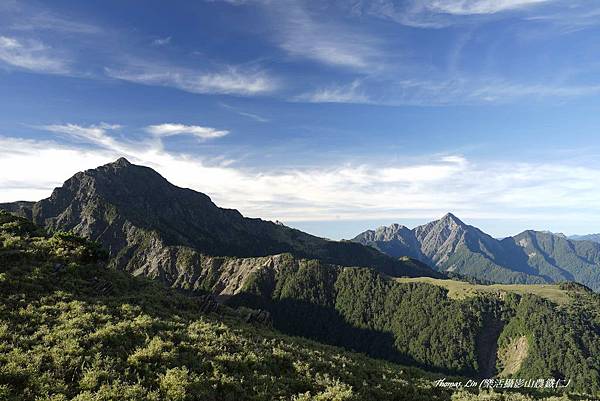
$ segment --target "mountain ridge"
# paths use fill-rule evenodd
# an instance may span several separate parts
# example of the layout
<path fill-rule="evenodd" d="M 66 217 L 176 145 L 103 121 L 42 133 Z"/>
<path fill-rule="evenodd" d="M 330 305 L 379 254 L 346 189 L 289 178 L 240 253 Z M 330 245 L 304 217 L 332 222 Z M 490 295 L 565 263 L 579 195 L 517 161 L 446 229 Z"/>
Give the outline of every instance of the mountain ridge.
<path fill-rule="evenodd" d="M 439 276 L 437 272 L 418 262 L 407 263 L 396 260 L 373 249 L 348 241 L 337 242 L 324 239 L 273 222 L 244 217 L 238 210 L 220 208 L 205 194 L 173 185 L 158 173 L 150 168 L 133 164 L 123 157 L 116 161 L 96 168 L 76 173 L 53 191 L 50 197 L 34 203 L 26 202 L 0 204 L 1 208 L 31 219 L 35 223 L 51 230 L 66 230 L 103 243 L 110 255 L 112 266 L 134 273 L 167 279 L 169 271 L 187 274 L 204 271 L 203 260 L 208 256 L 252 258 L 288 253 L 300 258 L 317 259 L 330 264 L 346 266 L 368 266 L 393 276 L 401 275 L 416 276 L 424 275 Z"/>
<path fill-rule="evenodd" d="M 591 233 L 593 234 L 576 235 L 572 235 L 567 237 L 568 239 L 578 241 L 590 241 L 600 243 L 600 233 Z"/>
<path fill-rule="evenodd" d="M 479 279 L 511 284 L 535 284 L 568 281 L 577 281 L 590 287 L 596 291 L 600 290 L 600 244 L 589 241 L 572 241 L 563 235 L 544 231 L 526 230 L 514 236 L 501 239 L 495 239 L 476 227 L 466 224 L 450 212 L 441 218 L 420 226 L 410 229 L 398 224 L 367 231 L 356 236 L 352 241 L 371 246 L 394 257 L 410 256 L 436 267 L 439 271 L 454 272 Z"/>

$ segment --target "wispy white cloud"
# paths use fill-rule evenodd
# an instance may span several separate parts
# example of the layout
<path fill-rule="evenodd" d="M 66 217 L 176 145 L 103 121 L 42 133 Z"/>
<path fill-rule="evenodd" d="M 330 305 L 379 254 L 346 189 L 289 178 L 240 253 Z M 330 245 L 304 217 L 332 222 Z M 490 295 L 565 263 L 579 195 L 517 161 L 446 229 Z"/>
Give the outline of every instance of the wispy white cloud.
<path fill-rule="evenodd" d="M 361 70 L 375 70 L 381 68 L 383 60 L 383 53 L 378 47 L 378 40 L 365 33 L 359 33 L 331 22 L 327 23 L 320 23 L 299 5 L 291 6 L 287 4 L 282 12 L 284 16 L 279 27 L 280 37 L 276 39 L 281 47 L 291 55 L 310 59 L 333 66 L 338 66 Z"/>
<path fill-rule="evenodd" d="M 41 73 L 58 74 L 65 74 L 69 72 L 68 62 L 65 60 L 64 55 L 61 56 L 51 48 L 38 41 L 5 36 L 0 36 L 0 61 L 10 66 Z"/>
<path fill-rule="evenodd" d="M 192 93 L 207 94 L 229 94 L 246 96 L 264 94 L 272 92 L 279 88 L 280 84 L 279 80 L 270 76 L 264 71 L 252 68 L 246 69 L 239 67 L 228 66 L 219 71 L 213 72 L 199 71 L 187 68 L 173 66 L 155 65 L 151 63 L 138 63 L 138 65 L 130 65 L 119 68 L 105 68 L 106 74 L 112 78 L 147 85 L 172 87 Z"/>
<path fill-rule="evenodd" d="M 50 31 L 73 34 L 98 34 L 103 32 L 102 28 L 96 25 L 71 19 L 67 19 L 47 11 L 31 10 L 26 11 L 22 10 L 8 27 L 14 31 Z"/>
<path fill-rule="evenodd" d="M 274 25 L 275 36 L 271 39 L 282 49 L 293 57 L 312 60 L 327 65 L 355 70 L 374 72 L 383 68 L 385 63 L 386 53 L 381 47 L 382 43 L 379 39 L 369 33 L 331 18 L 323 19 L 323 13 L 310 12 L 307 2 L 295 0 L 276 1 L 262 0 L 223 0 L 234 5 L 245 5 L 249 4 L 262 6 L 271 17 L 269 19 Z"/>
<path fill-rule="evenodd" d="M 221 2 L 228 3 L 234 5 L 239 5 L 251 3 L 267 3 L 271 1 L 269 0 L 204 0 L 209 3 L 217 2 Z"/>
<path fill-rule="evenodd" d="M 544 3 L 549 3 L 556 0 L 428 0 L 424 1 L 420 1 L 423 7 L 433 12 L 458 15 L 488 14 L 492 14 L 505 11 L 519 9 L 530 6 L 537 5 Z"/>
<path fill-rule="evenodd" d="M 115 131 L 122 129 L 122 125 L 102 123 L 86 126 L 69 123 L 65 124 L 44 125 L 33 127 L 41 130 L 58 134 L 69 137 L 79 143 L 92 145 L 105 151 L 127 155 L 138 155 L 142 154 L 148 157 L 164 151 L 163 138 L 178 135 L 189 135 L 201 141 L 223 137 L 228 134 L 229 130 L 218 130 L 213 128 L 194 125 L 187 125 L 176 123 L 167 123 L 147 126 L 142 130 L 150 136 L 134 141 L 115 135 Z"/>
<path fill-rule="evenodd" d="M 234 107 L 225 103 L 221 102 L 220 105 L 225 108 L 231 110 L 237 114 L 251 119 L 258 122 L 265 123 L 270 121 L 269 119 L 257 114 L 244 111 L 236 107 Z"/>
<path fill-rule="evenodd" d="M 72 127 L 59 130 L 72 132 L 95 147 L 46 141 L 0 137 L 0 201 L 23 199 L 38 199 L 49 195 L 52 188 L 77 171 L 97 166 L 125 155 L 133 162 L 153 167 L 176 185 L 190 188 L 209 194 L 220 206 L 239 208 L 245 215 L 287 221 L 388 219 L 393 220 L 404 217 L 433 217 L 449 210 L 464 216 L 494 218 L 505 216 L 553 216 L 556 220 L 584 213 L 589 218 L 600 218 L 600 189 L 596 184 L 600 178 L 600 170 L 587 164 L 556 160 L 546 163 L 521 163 L 497 161 L 476 162 L 456 154 L 427 156 L 407 159 L 400 163 L 385 163 L 379 160 L 357 164 L 347 164 L 287 169 L 275 168 L 249 169 L 228 163 L 215 164 L 201 157 L 171 152 L 151 143 L 131 144 L 118 139 L 111 141 L 97 140 L 99 131 L 83 132 Z"/>
<path fill-rule="evenodd" d="M 208 92 L 244 94 L 259 94 L 274 91 L 278 86 L 277 80 L 268 76 L 266 72 L 262 71 L 247 70 L 245 71 L 235 67 L 229 67 L 222 71 L 205 74 L 198 81 L 198 87 Z"/>
<path fill-rule="evenodd" d="M 568 99 L 596 95 L 600 92 L 600 84 L 587 84 L 589 85 L 550 82 L 544 83 L 519 83 L 498 79 L 476 80 L 459 79 L 447 81 L 410 81 L 400 82 L 401 86 L 415 89 L 415 100 L 427 103 L 438 99 L 439 104 L 475 104 L 486 103 L 490 104 L 501 103 L 508 103 L 525 100 L 532 101 L 562 101 Z"/>
<path fill-rule="evenodd" d="M 264 123 L 267 122 L 271 121 L 270 120 L 266 118 L 256 114 L 242 111 L 236 111 L 237 113 L 238 114 L 249 118 L 256 121 Z"/>
<path fill-rule="evenodd" d="M 49 4 L 44 4 L 33 2 L 26 2 L 14 0 L 4 0 L 0 2 L 0 20 L 3 31 L 25 32 L 29 33 L 34 32 L 43 32 L 46 36 L 50 33 L 67 34 L 72 34 L 71 38 L 75 35 L 85 35 L 105 33 L 101 26 L 79 19 L 76 14 L 76 7 L 71 7 L 58 13 L 53 11 L 53 7 Z"/>
<path fill-rule="evenodd" d="M 474 20 L 470 19 L 464 20 L 468 17 L 490 16 L 511 11 L 528 10 L 535 7 L 554 3 L 558 0 L 413 0 L 409 1 L 389 0 L 383 0 L 371 1 L 360 0 L 348 2 L 354 13 L 366 14 L 394 21 L 403 25 L 420 28 L 441 28 Z"/>
<path fill-rule="evenodd" d="M 302 94 L 296 97 L 296 101 L 303 101 L 313 103 L 342 103 L 363 104 L 376 103 L 365 94 L 361 87 L 360 81 L 356 80 L 346 85 L 330 86 L 314 90 L 314 91 Z"/>
<path fill-rule="evenodd" d="M 543 12 L 531 15 L 525 18 L 528 21 L 549 25 L 552 29 L 548 30 L 552 34 L 568 34 L 592 27 L 600 25 L 600 7 L 595 3 L 587 2 L 589 3 L 574 2 L 567 2 L 566 6 L 550 9 Z"/>
<path fill-rule="evenodd" d="M 555 84 L 551 83 L 545 84 L 522 84 L 498 81 L 485 84 L 474 88 L 470 91 L 469 96 L 473 101 L 480 100 L 488 102 L 509 102 L 518 99 L 546 99 L 550 98 L 554 100 L 559 99 L 577 98 L 587 96 L 596 95 L 600 93 L 600 84 L 580 85 L 582 84 Z"/>
<path fill-rule="evenodd" d="M 355 81 L 346 85 L 318 88 L 310 92 L 299 95 L 293 100 L 317 103 L 340 103 L 371 104 L 391 106 L 411 105 L 416 106 L 471 105 L 480 104 L 504 104 L 525 101 L 550 102 L 559 102 L 571 99 L 596 95 L 600 93 L 600 84 L 571 84 L 563 82 L 529 83 L 519 83 L 498 78 L 478 79 L 469 79 L 461 77 L 452 79 L 421 79 L 371 80 L 367 86 Z"/>
<path fill-rule="evenodd" d="M 222 137 L 228 134 L 229 130 L 218 130 L 213 128 L 193 125 L 187 125 L 172 123 L 165 123 L 163 124 L 146 126 L 145 131 L 158 137 L 163 137 L 186 134 L 191 135 L 202 140 Z"/>
<path fill-rule="evenodd" d="M 172 37 L 170 36 L 153 40 L 152 44 L 156 46 L 164 46 L 170 44 Z"/>
<path fill-rule="evenodd" d="M 119 141 L 112 137 L 108 132 L 120 129 L 121 125 L 113 124 L 101 123 L 97 125 L 84 126 L 68 123 L 70 124 L 58 124 L 38 126 L 34 128 L 58 134 L 61 134 L 77 140 L 84 143 L 90 143 L 107 149 L 111 149 L 117 151 L 127 151 L 128 147 L 125 143 Z"/>

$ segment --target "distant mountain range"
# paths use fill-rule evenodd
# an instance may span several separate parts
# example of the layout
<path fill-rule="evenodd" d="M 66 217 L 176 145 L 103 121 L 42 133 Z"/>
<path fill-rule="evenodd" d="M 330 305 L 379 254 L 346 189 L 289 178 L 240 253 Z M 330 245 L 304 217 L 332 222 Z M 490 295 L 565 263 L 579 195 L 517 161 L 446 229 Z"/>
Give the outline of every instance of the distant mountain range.
<path fill-rule="evenodd" d="M 600 233 L 595 233 L 597 234 L 576 235 L 569 236 L 568 238 L 572 240 L 579 241 L 590 241 L 598 243 L 600 243 Z"/>
<path fill-rule="evenodd" d="M 475 227 L 466 224 L 450 213 L 440 219 L 412 229 L 398 224 L 366 231 L 355 237 L 352 241 L 373 247 L 393 257 L 409 256 L 436 267 L 439 271 L 456 273 L 501 283 L 522 283 L 529 284 L 568 281 L 576 281 L 600 291 L 600 244 L 589 240 L 570 239 L 561 234 L 528 230 L 517 235 L 499 240 L 494 238 Z"/>
<path fill-rule="evenodd" d="M 122 158 L 112 163 L 76 174 L 65 182 L 63 186 L 55 189 L 49 198 L 36 202 L 19 202 L 0 204 L 0 208 L 28 218 L 37 224 L 51 230 L 71 230 L 77 234 L 99 242 L 110 252 L 112 266 L 131 273 L 161 279 L 171 285 L 187 288 L 221 285 L 235 277 L 239 286 L 243 285 L 243 278 L 253 270 L 250 266 L 267 263 L 263 257 L 285 253 L 290 253 L 299 258 L 317 259 L 327 263 L 344 266 L 367 266 L 391 276 L 441 276 L 438 272 L 417 261 L 402 261 L 383 254 L 372 248 L 348 241 L 344 242 L 326 240 L 273 222 L 243 217 L 237 210 L 219 208 L 205 194 L 173 185 L 151 168 L 131 164 L 127 159 Z M 230 274 L 219 282 L 214 276 L 224 272 Z M 232 262 L 231 257 L 247 259 Z"/>

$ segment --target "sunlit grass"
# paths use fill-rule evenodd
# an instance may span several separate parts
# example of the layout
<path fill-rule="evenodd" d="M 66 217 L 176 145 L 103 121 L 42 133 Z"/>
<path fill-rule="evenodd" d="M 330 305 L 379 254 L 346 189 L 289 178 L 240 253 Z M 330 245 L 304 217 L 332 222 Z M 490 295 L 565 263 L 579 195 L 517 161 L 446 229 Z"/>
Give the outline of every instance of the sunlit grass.
<path fill-rule="evenodd" d="M 543 298 L 560 305 L 566 304 L 570 302 L 570 298 L 566 290 L 561 289 L 559 285 L 555 284 L 535 284 L 531 285 L 521 284 L 503 284 L 483 285 L 454 280 L 447 280 L 424 277 L 416 278 L 395 278 L 396 281 L 404 283 L 428 283 L 434 285 L 440 286 L 448 290 L 448 297 L 454 299 L 463 299 L 483 293 L 497 294 L 501 296 L 504 293 L 515 293 L 520 295 L 529 294 L 536 295 Z"/>

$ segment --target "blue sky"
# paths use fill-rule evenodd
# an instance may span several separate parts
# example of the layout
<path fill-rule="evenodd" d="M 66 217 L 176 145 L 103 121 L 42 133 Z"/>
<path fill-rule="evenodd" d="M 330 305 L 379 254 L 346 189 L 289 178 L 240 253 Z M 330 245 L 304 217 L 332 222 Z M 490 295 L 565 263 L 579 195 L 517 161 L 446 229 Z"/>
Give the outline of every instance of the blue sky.
<path fill-rule="evenodd" d="M 238 208 L 244 215 L 276 220 L 331 238 L 348 238 L 365 229 L 395 222 L 413 226 L 450 212 L 498 237 L 533 228 L 572 233 L 600 232 L 600 41 L 600 4 L 589 0 L 317 0 L 107 1 L 100 2 L 3 0 L 0 4 L 0 201 L 42 199 L 73 173 L 125 156 L 134 162 L 151 166 L 176 184 L 205 192 L 220 206 Z"/>

